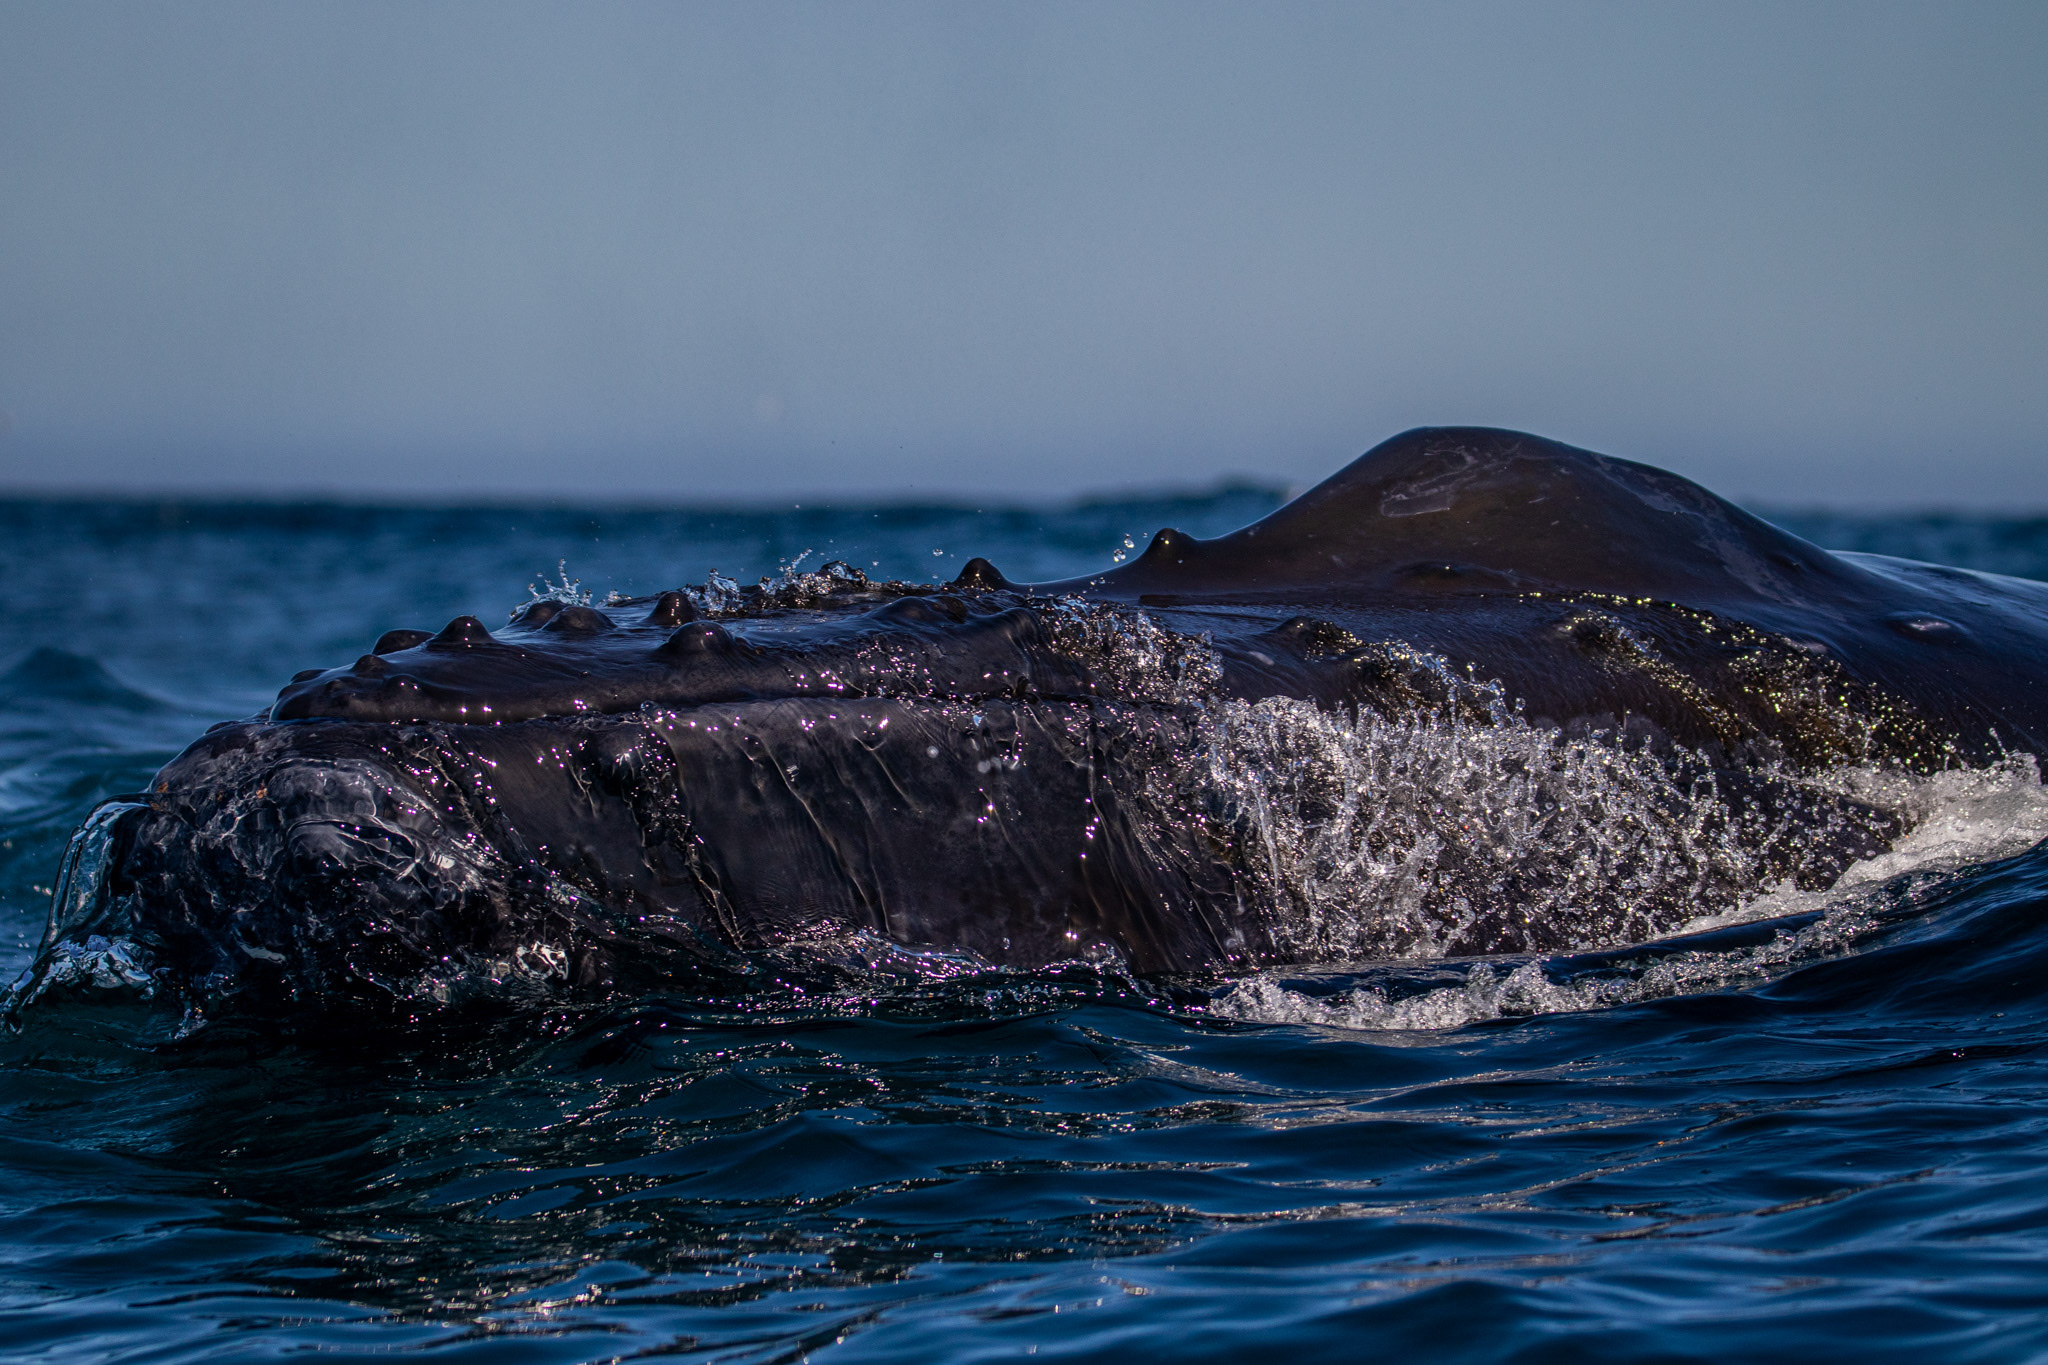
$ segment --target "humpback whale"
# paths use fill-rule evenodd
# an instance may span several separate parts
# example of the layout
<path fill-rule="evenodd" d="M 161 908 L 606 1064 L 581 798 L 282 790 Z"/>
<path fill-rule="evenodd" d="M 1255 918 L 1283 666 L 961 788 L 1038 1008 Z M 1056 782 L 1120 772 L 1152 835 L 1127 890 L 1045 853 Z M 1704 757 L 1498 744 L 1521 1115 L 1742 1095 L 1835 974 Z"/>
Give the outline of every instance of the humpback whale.
<path fill-rule="evenodd" d="M 1021 968 L 1100 959 L 1149 976 L 1345 958 L 1496 953 L 1610 946 L 1660 936 L 1777 886 L 1821 888 L 1913 827 L 1915 780 L 1954 767 L 2027 761 L 2048 750 L 2048 585 L 1812 546 L 1671 473 L 1521 433 L 1434 427 L 1399 434 L 1256 524 L 1207 541 L 1164 528 L 1132 561 L 1087 578 L 1025 585 L 978 558 L 945 586 L 874 582 L 841 563 L 743 588 L 727 580 L 604 604 L 537 599 L 495 630 L 478 617 L 387 633 L 353 662 L 299 672 L 262 715 L 214 726 L 136 795 L 103 805 L 74 839 L 41 951 L 14 1001 L 83 983 L 117 984 L 203 1013 L 653 987 L 684 972 L 747 974 L 790 952 Z"/>

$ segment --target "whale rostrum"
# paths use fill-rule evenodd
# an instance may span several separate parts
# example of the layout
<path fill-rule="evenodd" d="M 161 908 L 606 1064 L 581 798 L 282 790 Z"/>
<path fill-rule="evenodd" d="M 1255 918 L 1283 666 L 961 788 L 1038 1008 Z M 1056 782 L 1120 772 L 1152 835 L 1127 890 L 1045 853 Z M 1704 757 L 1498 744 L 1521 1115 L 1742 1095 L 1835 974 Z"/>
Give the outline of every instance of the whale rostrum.
<path fill-rule="evenodd" d="M 1818 890 L 1913 827 L 1915 783 L 1943 770 L 2030 762 L 2048 746 L 2048 585 L 1811 546 L 1670 473 L 1513 432 L 1439 427 L 1398 435 L 1263 520 L 1213 540 L 1162 529 L 1137 558 L 1096 576 L 1022 585 L 979 558 L 943 587 L 874 582 L 841 564 L 742 590 L 728 581 L 599 605 L 536 600 L 496 630 L 477 617 L 386 633 L 353 663 L 298 673 L 263 716 L 217 726 L 161 770 L 148 792 L 103 808 L 77 837 L 39 959 L 15 1001 L 106 977 L 184 1008 L 268 1011 L 521 993 L 651 988 L 681 972 L 746 971 L 765 953 L 899 950 L 1000 969 L 1101 958 L 1140 974 L 1225 971 L 1278 962 L 1587 948 L 1663 935 L 1783 885 Z"/>

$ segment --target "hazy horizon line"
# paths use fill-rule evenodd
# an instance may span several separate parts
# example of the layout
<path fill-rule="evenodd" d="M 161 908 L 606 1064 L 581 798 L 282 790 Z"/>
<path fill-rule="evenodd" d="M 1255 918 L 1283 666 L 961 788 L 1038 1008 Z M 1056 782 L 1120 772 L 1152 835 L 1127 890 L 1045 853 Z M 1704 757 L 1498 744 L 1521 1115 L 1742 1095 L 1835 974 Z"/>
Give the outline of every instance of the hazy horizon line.
<path fill-rule="evenodd" d="M 1197 483 L 1126 484 L 1039 498 L 1004 493 L 976 495 L 952 488 L 925 493 L 899 488 L 860 498 L 839 491 L 755 498 L 516 493 L 452 488 L 380 493 L 373 490 L 242 485 L 202 488 L 169 486 L 116 488 L 99 485 L 0 485 L 0 505 L 31 505 L 435 511 L 571 511 L 641 513 L 669 511 L 758 516 L 794 511 L 926 511 L 978 515 L 1000 512 L 1075 512 L 1145 504 L 1210 502 L 1237 495 L 1265 495 L 1283 507 L 1315 484 L 1229 475 Z M 2008 523 L 2048 520 L 2048 503 L 2001 508 L 1964 502 L 1831 502 L 1741 497 L 1714 494 L 1759 518 L 1831 516 L 1854 520 L 1918 519 Z"/>

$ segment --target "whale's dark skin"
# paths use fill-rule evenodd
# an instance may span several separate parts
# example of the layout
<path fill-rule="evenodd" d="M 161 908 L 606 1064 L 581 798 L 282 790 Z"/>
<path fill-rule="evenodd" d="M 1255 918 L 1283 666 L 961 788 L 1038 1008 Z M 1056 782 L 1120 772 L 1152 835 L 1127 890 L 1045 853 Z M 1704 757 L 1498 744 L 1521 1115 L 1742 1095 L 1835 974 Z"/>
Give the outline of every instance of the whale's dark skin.
<path fill-rule="evenodd" d="M 1669 473 L 1508 431 L 1442 427 L 1397 436 L 1259 523 L 1207 542 L 1164 529 L 1134 561 L 1088 579 L 1019 586 L 979 559 L 945 589 L 874 584 L 844 569 L 741 594 L 715 614 L 685 592 L 598 607 L 536 603 L 498 632 L 467 616 L 436 632 L 393 630 L 353 665 L 299 674 L 265 716 L 217 727 L 165 768 L 145 797 L 107 823 L 106 873 L 58 911 L 45 952 L 93 933 L 127 939 L 173 992 L 267 1008 L 424 992 L 479 978 L 623 988 L 846 932 L 1021 967 L 1110 952 L 1143 974 L 1256 965 L 1293 952 L 1247 877 L 1255 852 L 1241 814 L 1146 779 L 1199 746 L 1205 717 L 1227 703 L 1298 697 L 1336 715 L 1442 714 L 1461 705 L 1456 678 L 1496 682 L 1527 724 L 1626 743 L 1713 778 L 1716 800 L 1775 871 L 1817 886 L 1899 833 L 1897 816 L 1786 789 L 1771 776 L 1868 761 L 1918 771 L 2048 750 L 2048 585 L 1815 548 Z M 1479 914 L 1448 948 L 1467 953 L 1573 946 L 1573 925 L 1530 924 L 1505 903 Z"/>

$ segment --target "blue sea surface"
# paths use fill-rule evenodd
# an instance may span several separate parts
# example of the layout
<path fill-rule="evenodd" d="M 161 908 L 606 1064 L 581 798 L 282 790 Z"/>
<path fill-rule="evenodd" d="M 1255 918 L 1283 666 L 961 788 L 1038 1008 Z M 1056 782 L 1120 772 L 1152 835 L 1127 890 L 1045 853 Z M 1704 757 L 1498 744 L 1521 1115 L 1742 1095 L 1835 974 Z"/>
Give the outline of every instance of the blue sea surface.
<path fill-rule="evenodd" d="M 217 1361 L 294 1355 L 584 1362 L 656 1355 L 707 1361 L 1247 1360 L 2024 1360 L 2048 1351 L 2048 847 L 2013 841 L 2048 809 L 2029 767 L 1965 790 L 1939 814 L 1980 857 L 1901 863 L 1844 899 L 1639 949 L 1484 962 L 1354 963 L 1225 982 L 1134 981 L 1107 968 L 792 979 L 737 996 L 688 991 L 310 1038 L 207 1031 L 183 1043 L 151 1042 L 137 1006 L 55 1006 L 0 1042 L 0 1352 L 17 1361 Z M 1101 569 L 1165 525 L 1212 536 L 1270 511 L 1280 495 L 1250 487 L 1047 509 L 936 507 L 713 509 L 0 502 L 0 558 L 11 599 L 0 655 L 0 965 L 9 980 L 34 953 L 67 837 L 98 800 L 133 790 L 211 722 L 259 710 L 297 669 L 346 663 L 386 629 L 503 613 L 564 573 L 602 597 L 844 559 L 878 577 L 949 578 L 978 553 L 1021 582 Z M 1823 544 L 2048 578 L 2048 520 L 1779 516 Z"/>

